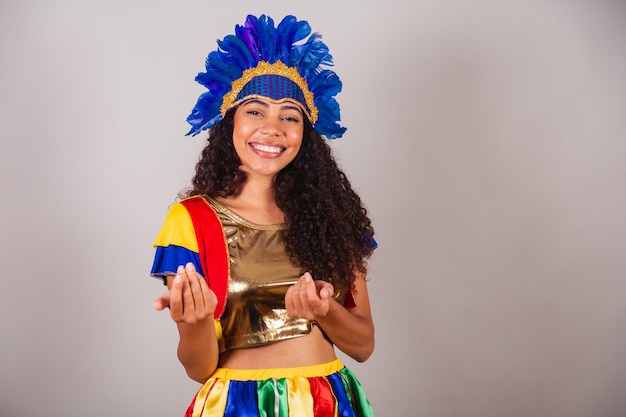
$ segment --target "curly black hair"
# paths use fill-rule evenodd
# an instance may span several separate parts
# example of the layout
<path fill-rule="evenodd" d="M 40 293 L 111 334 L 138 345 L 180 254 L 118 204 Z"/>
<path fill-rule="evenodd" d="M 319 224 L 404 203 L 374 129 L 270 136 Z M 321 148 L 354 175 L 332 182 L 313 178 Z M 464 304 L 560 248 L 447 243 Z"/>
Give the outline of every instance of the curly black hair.
<path fill-rule="evenodd" d="M 283 232 L 288 253 L 295 264 L 312 273 L 313 277 L 325 280 L 340 288 L 351 288 L 355 278 L 355 271 L 366 273 L 367 261 L 373 251 L 374 233 L 371 222 L 358 194 L 353 190 L 347 177 L 337 164 L 327 141 L 316 131 L 305 117 L 305 123 L 302 145 L 296 158 L 278 174 L 276 180 L 276 202 L 284 214 L 287 227 Z M 195 195 L 204 195 L 225 197 L 236 194 L 246 179 L 246 174 L 240 170 L 240 162 L 232 142 L 234 109 L 231 109 L 209 132 L 207 143 L 196 166 L 196 172 L 192 180 L 192 187 L 181 192 L 180 197 L 189 197 Z"/>

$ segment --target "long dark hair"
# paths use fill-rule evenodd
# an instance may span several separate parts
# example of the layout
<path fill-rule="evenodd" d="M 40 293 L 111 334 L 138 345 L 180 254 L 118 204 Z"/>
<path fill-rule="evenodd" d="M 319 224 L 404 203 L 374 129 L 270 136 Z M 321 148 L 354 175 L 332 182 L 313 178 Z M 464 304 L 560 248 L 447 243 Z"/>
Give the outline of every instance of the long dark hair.
<path fill-rule="evenodd" d="M 302 145 L 297 157 L 278 174 L 275 185 L 277 206 L 284 212 L 286 225 L 284 236 L 288 252 L 295 264 L 311 272 L 314 278 L 326 280 L 341 288 L 349 288 L 355 280 L 355 271 L 365 273 L 367 269 L 367 260 L 372 253 L 374 232 L 367 211 L 342 170 L 338 167 L 328 143 L 313 127 L 306 117 Z M 196 166 L 191 188 L 181 193 L 181 197 L 203 195 L 227 197 L 235 194 L 246 179 L 245 173 L 239 170 L 240 162 L 232 142 L 234 109 L 230 109 L 223 120 L 210 129 L 207 143 Z"/>

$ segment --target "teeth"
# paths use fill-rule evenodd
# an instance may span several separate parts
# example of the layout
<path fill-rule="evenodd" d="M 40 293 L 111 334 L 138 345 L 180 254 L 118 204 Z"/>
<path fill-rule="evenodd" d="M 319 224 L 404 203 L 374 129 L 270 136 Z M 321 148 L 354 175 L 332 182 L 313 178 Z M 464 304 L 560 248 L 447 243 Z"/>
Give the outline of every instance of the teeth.
<path fill-rule="evenodd" d="M 282 152 L 283 148 L 274 146 L 271 146 L 259 144 L 254 144 L 253 146 L 257 149 L 264 152 L 278 153 Z"/>

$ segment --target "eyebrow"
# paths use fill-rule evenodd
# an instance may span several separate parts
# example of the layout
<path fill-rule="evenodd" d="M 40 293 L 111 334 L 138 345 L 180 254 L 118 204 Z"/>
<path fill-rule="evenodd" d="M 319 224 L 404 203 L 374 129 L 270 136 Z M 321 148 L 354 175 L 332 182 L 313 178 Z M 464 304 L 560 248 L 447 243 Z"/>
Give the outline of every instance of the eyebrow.
<path fill-rule="evenodd" d="M 259 99 L 252 99 L 245 101 L 244 105 L 245 104 L 257 104 L 265 107 L 269 107 L 269 103 L 263 100 Z M 289 102 L 282 102 L 284 103 L 280 103 L 282 109 L 286 109 L 297 110 L 297 111 L 302 112 L 301 108 Z"/>

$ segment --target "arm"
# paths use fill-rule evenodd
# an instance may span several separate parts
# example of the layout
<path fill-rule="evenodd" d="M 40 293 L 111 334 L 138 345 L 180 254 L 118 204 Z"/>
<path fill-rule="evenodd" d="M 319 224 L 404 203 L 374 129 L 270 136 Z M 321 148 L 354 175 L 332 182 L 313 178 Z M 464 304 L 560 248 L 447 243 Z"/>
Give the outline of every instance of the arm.
<path fill-rule="evenodd" d="M 325 281 L 313 280 L 310 274 L 306 272 L 287 292 L 285 299 L 286 307 L 289 314 L 294 317 L 301 317 L 311 320 L 315 320 L 330 339 L 340 350 L 359 362 L 363 362 L 370 357 L 374 349 L 374 328 L 365 278 L 363 274 L 358 274 L 355 281 L 355 299 L 357 306 L 348 310 L 332 298 L 333 286 Z"/>
<path fill-rule="evenodd" d="M 204 278 L 197 272 L 191 263 L 184 266 L 179 266 L 175 277 L 167 277 L 167 285 L 170 290 L 154 302 L 155 309 L 161 310 L 169 306 L 171 316 L 177 325 L 180 338 L 178 348 L 178 357 L 190 378 L 202 383 L 206 381 L 217 367 L 219 356 L 219 350 L 213 316 L 217 302 L 215 294 L 209 288 Z"/>

